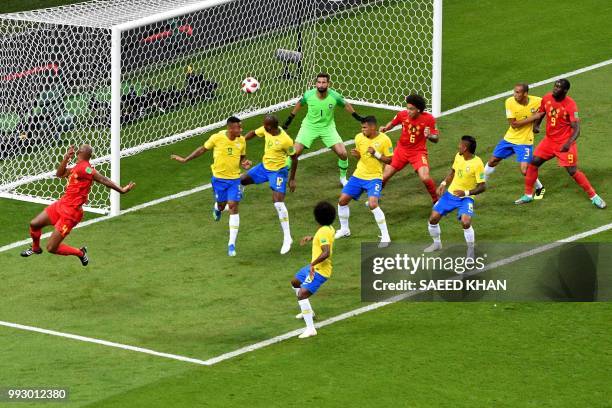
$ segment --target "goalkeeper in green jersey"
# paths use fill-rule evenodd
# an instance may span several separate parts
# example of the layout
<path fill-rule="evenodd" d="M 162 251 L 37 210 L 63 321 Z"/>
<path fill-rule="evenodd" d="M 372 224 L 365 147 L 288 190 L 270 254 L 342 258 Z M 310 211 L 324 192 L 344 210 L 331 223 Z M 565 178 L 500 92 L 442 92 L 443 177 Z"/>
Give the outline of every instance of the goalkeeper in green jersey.
<path fill-rule="evenodd" d="M 357 114 L 352 106 L 337 92 L 329 87 L 331 77 L 326 73 L 319 73 L 316 78 L 316 87 L 306 92 L 298 102 L 285 122 L 283 126 L 285 130 L 289 127 L 296 114 L 303 105 L 308 105 L 308 112 L 301 125 L 295 141 L 295 158 L 299 157 L 305 148 L 310 148 L 316 139 L 320 138 L 326 147 L 331 148 L 338 157 L 338 166 L 340 170 L 340 182 L 344 186 L 347 181 L 348 158 L 346 149 L 341 137 L 337 132 L 334 117 L 334 110 L 337 105 L 343 107 L 358 121 L 363 121 L 363 117 Z"/>

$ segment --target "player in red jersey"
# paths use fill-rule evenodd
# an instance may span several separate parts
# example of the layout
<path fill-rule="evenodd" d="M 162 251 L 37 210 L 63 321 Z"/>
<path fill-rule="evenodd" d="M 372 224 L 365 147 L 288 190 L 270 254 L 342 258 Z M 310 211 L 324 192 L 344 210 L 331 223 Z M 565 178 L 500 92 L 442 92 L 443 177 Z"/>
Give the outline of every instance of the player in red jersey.
<path fill-rule="evenodd" d="M 87 248 L 83 247 L 79 249 L 61 243 L 70 232 L 81 220 L 83 216 L 82 205 L 88 201 L 88 196 L 93 180 L 123 194 L 128 192 L 135 187 L 135 183 L 131 182 L 122 188 L 109 179 L 96 171 L 89 162 L 93 152 L 92 146 L 86 144 L 81 146 L 77 152 L 77 164 L 71 168 L 66 168 L 76 153 L 71 145 L 56 171 L 56 176 L 60 178 L 69 178 L 64 195 L 57 201 L 46 208 L 30 222 L 30 235 L 32 239 L 32 247 L 20 253 L 22 257 L 28 257 L 35 254 L 41 254 L 40 240 L 44 226 L 54 225 L 55 228 L 47 242 L 46 248 L 49 253 L 65 256 L 73 255 L 79 258 L 84 267 L 88 264 Z"/>
<path fill-rule="evenodd" d="M 413 94 L 406 97 L 407 109 L 398 113 L 392 121 L 380 128 L 380 132 L 385 132 L 402 123 L 402 133 L 395 148 L 392 162 L 385 168 L 383 176 L 383 187 L 394 174 L 404 168 L 407 164 L 411 165 L 429 192 L 433 203 L 437 202 L 438 198 L 436 191 L 436 185 L 430 176 L 429 169 L 428 154 L 426 144 L 427 139 L 435 144 L 439 140 L 435 119 L 432 115 L 424 111 L 426 107 L 426 100 L 419 95 Z"/>
<path fill-rule="evenodd" d="M 597 195 L 586 176 L 577 166 L 578 160 L 576 141 L 580 133 L 580 124 L 577 106 L 573 99 L 567 96 L 571 83 L 566 79 L 560 79 L 555 82 L 552 92 L 545 95 L 542 100 L 538 113 L 540 117 L 536 122 L 536 128 L 544 116 L 546 116 L 546 136 L 536 148 L 532 162 L 528 166 L 525 181 L 525 194 L 514 203 L 523 204 L 533 201 L 534 183 L 538 176 L 538 170 L 541 165 L 556 156 L 559 166 L 564 167 L 570 176 L 582 187 L 596 207 L 602 209 L 606 208 L 606 202 Z"/>

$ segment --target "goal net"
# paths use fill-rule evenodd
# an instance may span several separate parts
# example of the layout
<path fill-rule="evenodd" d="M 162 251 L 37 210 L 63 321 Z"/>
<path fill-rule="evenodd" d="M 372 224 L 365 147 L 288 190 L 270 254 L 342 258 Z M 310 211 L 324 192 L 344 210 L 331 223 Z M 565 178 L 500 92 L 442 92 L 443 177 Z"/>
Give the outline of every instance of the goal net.
<path fill-rule="evenodd" d="M 63 7 L 0 15 L 0 196 L 46 203 L 61 197 L 65 182 L 54 178 L 55 169 L 68 146 L 89 143 L 94 147 L 94 166 L 102 173 L 119 183 L 121 158 L 192 137 L 224 125 L 224 120 L 232 114 L 243 118 L 279 110 L 295 103 L 298 97 L 312 85 L 317 71 L 330 72 L 334 87 L 353 103 L 393 109 L 401 108 L 407 91 L 424 95 L 439 110 L 439 44 L 441 25 L 441 0 L 97 0 Z M 118 195 L 101 186 L 94 184 L 86 210 L 117 214 L 119 209 Z M 258 79 L 262 88 L 250 96 L 241 92 L 240 83 L 249 75 Z"/>

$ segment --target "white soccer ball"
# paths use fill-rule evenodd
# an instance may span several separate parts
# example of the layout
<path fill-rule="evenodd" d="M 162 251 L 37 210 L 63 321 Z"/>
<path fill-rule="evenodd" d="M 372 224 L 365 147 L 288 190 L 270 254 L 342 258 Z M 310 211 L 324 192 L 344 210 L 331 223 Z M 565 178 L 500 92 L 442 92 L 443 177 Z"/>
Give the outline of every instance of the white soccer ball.
<path fill-rule="evenodd" d="M 246 93 L 249 94 L 256 92 L 260 87 L 260 85 L 256 78 L 250 77 L 248 77 L 243 80 L 241 90 Z"/>

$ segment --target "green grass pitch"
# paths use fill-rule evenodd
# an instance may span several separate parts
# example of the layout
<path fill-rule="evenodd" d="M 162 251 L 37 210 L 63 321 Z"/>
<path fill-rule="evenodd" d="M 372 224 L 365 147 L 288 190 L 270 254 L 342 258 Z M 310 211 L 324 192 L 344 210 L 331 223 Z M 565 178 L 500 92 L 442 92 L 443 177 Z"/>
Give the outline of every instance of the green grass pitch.
<path fill-rule="evenodd" d="M 612 399 L 610 303 L 416 303 L 402 302 L 322 328 L 318 337 L 305 341 L 293 339 L 207 367 L 35 333 L 0 327 L 0 387 L 69 386 L 69 406 L 109 407 L 274 406 L 398 406 L 609 407 Z M 298 308 L 288 282 L 295 271 L 308 261 L 310 248 L 296 245 L 287 257 L 278 255 L 282 236 L 267 186 L 248 186 L 242 206 L 237 258 L 226 257 L 227 212 L 219 224 L 211 220 L 212 192 L 208 190 L 73 231 L 66 243 L 90 247 L 91 265 L 85 270 L 76 260 L 45 255 L 22 261 L 17 250 L 0 253 L 0 320 L 47 328 L 202 359 L 207 359 L 303 326 L 293 318 Z M 606 1 L 555 1 L 506 3 L 482 0 L 476 2 L 450 1 L 444 2 L 444 110 L 506 90 L 518 81 L 533 82 L 611 58 L 608 29 L 612 8 Z M 517 208 L 511 202 L 522 193 L 522 181 L 514 160 L 503 161 L 483 195 L 477 197 L 474 225 L 478 241 L 544 244 L 612 222 L 611 212 L 596 210 L 575 183 L 553 161 L 542 167 L 541 178 L 548 190 L 545 200 Z M 609 130 L 612 66 L 573 76 L 571 94 L 580 108 L 583 129 L 579 142 L 580 164 L 602 197 L 612 200 Z M 210 182 L 210 155 L 182 166 L 169 160 L 170 153 L 188 153 L 205 140 L 204 135 L 123 160 L 122 178 L 138 182 L 137 190 L 123 198 L 124 209 Z M 359 242 L 376 240 L 377 227 L 362 203 L 351 203 L 351 239 L 336 242 L 334 276 L 311 301 L 321 320 L 359 307 Z M 440 118 L 441 143 L 429 146 L 433 178 L 441 180 L 451 163 L 459 136 L 468 133 L 478 137 L 478 155 L 485 161 L 506 128 L 502 99 Z M 402 172 L 389 183 L 382 203 L 394 240 L 428 243 L 427 222 L 431 203 L 416 175 Z M 336 157 L 328 153 L 300 162 L 297 192 L 287 197 L 294 239 L 315 232 L 310 209 L 319 199 L 338 200 Z M 37 205 L 0 199 L 1 246 L 27 237 L 27 222 L 43 208 Z M 461 229 L 451 216 L 441 222 L 444 241 L 462 242 Z M 346 140 L 357 132 L 356 122 L 344 112 L 337 112 L 338 128 Z M 357 107 L 360 113 L 375 113 L 382 123 L 392 118 L 393 112 Z M 248 144 L 249 157 L 259 161 L 263 147 L 256 139 Z M 0 13 L 24 9 L 23 2 L 9 0 L 0 5 Z M 68 1 L 28 1 L 31 8 L 70 3 Z M 612 242 L 612 231 L 587 238 L 592 242 Z M 261 118 L 245 120 L 245 130 L 256 127 Z M 551 90 L 551 84 L 531 90 L 537 96 Z M 298 117 L 289 132 L 297 134 Z"/>

